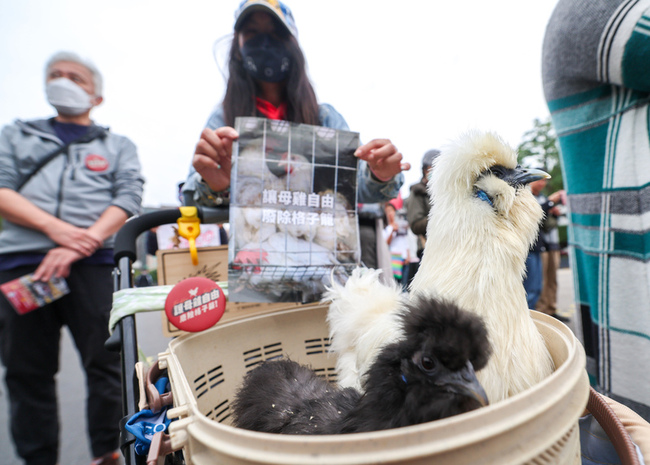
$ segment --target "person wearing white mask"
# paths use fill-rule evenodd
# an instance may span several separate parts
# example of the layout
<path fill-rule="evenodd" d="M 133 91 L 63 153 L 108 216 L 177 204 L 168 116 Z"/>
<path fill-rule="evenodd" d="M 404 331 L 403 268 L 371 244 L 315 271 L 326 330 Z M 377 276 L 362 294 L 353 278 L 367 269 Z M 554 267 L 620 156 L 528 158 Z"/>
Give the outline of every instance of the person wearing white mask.
<path fill-rule="evenodd" d="M 45 89 L 48 101 L 57 111 L 54 118 L 29 121 L 18 120 L 4 127 L 0 135 L 0 216 L 4 219 L 0 235 L 0 285 L 30 274 L 33 280 L 48 283 L 63 277 L 70 292 L 58 299 L 34 309 L 18 311 L 7 295 L 0 293 L 0 358 L 6 369 L 5 380 L 9 394 L 11 431 L 17 454 L 28 464 L 56 464 L 58 460 L 58 419 L 55 378 L 58 369 L 60 332 L 63 325 L 67 326 L 73 338 L 86 373 L 88 431 L 94 464 L 119 464 L 119 421 L 122 415 L 119 355 L 105 350 L 104 342 L 108 337 L 108 322 L 112 299 L 113 237 L 129 216 L 139 213 L 144 182 L 135 146 L 130 140 L 94 123 L 89 116 L 93 108 L 102 103 L 102 76 L 92 63 L 71 52 L 58 52 L 47 62 L 45 73 Z"/>

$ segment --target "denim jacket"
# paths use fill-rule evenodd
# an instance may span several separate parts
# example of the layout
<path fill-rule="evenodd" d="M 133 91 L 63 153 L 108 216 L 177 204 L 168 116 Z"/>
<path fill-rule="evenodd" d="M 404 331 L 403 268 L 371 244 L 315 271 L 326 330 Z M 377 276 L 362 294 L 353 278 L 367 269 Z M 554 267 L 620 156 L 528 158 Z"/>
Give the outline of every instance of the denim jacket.
<path fill-rule="evenodd" d="M 360 160 L 358 174 L 358 203 L 368 203 L 385 202 L 396 197 L 404 181 L 404 175 L 400 173 L 387 182 L 378 181 L 373 177 L 367 164 L 364 160 Z M 212 207 L 226 204 L 223 197 L 211 190 L 191 165 L 189 174 L 182 189 L 184 198 L 186 203 L 192 203 L 198 205 Z M 342 115 L 329 104 L 320 104 L 319 109 L 319 121 L 322 126 L 340 130 L 349 130 L 348 126 Z M 220 104 L 209 117 L 206 127 L 214 130 L 225 125 L 222 106 Z"/>

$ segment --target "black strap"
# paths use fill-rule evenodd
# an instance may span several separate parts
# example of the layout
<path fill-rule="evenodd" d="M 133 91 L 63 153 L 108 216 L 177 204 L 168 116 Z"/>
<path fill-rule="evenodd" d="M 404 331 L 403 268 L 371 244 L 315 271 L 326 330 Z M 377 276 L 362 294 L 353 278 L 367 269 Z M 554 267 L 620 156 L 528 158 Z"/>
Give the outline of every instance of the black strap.
<path fill-rule="evenodd" d="M 57 156 L 67 151 L 72 144 L 85 143 L 91 142 L 93 140 L 103 136 L 107 133 L 104 128 L 97 126 L 93 126 L 86 134 L 58 148 L 44 157 L 19 183 L 15 190 L 17 192 L 36 174 L 46 165 Z"/>

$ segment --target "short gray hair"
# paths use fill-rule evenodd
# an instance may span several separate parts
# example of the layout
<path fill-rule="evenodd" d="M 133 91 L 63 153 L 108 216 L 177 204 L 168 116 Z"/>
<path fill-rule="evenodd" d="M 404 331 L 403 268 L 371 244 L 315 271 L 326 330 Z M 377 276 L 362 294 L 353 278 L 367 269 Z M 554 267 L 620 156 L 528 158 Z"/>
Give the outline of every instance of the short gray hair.
<path fill-rule="evenodd" d="M 65 51 L 61 51 L 54 54 L 48 61 L 45 68 L 45 75 L 46 81 L 50 70 L 54 64 L 65 61 L 68 62 L 73 62 L 82 65 L 91 72 L 95 89 L 95 96 L 98 97 L 102 96 L 103 86 L 103 78 L 97 67 L 89 60 L 81 57 L 77 53 Z"/>

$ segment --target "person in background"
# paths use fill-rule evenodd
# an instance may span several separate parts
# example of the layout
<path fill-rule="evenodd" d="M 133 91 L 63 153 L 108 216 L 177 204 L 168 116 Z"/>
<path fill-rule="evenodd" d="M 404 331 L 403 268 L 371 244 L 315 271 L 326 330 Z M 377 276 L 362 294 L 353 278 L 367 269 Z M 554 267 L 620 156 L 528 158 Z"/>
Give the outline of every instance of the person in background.
<path fill-rule="evenodd" d="M 440 155 L 440 150 L 433 149 L 426 152 L 422 159 L 422 178 L 419 183 L 413 184 L 410 188 L 410 194 L 406 201 L 406 217 L 412 232 L 418 236 L 418 244 L 417 257 L 421 258 L 426 240 L 426 231 L 429 212 L 431 207 L 427 188 L 427 184 L 433 160 Z"/>
<path fill-rule="evenodd" d="M 119 464 L 119 422 L 122 416 L 121 371 L 119 354 L 105 350 L 113 290 L 113 236 L 129 217 L 140 212 L 144 181 L 135 146 L 130 140 L 94 123 L 90 118 L 91 110 L 103 101 L 102 76 L 92 63 L 71 52 L 60 52 L 51 57 L 45 68 L 45 88 L 48 101 L 57 111 L 54 118 L 17 122 L 4 127 L 0 135 L 0 216 L 4 218 L 0 241 L 0 284 L 31 274 L 34 280 L 46 283 L 55 277 L 66 279 L 70 292 L 57 300 L 24 314 L 18 314 L 4 296 L 0 294 L 0 357 L 6 369 L 5 379 L 9 394 L 11 431 L 17 454 L 29 465 L 55 465 L 58 459 L 59 423 L 55 379 L 59 364 L 59 345 L 62 325 L 68 326 L 86 373 L 88 433 L 95 465 Z"/>
<path fill-rule="evenodd" d="M 429 176 L 433 161 L 436 157 L 440 155 L 440 151 L 436 149 L 431 149 L 424 154 L 422 160 L 422 178 L 419 182 L 410 186 L 410 193 L 405 202 L 406 218 L 410 229 L 410 233 L 415 236 L 416 247 L 416 251 L 409 264 L 405 287 L 408 286 L 418 270 L 426 241 L 426 234 L 429 212 L 431 207 L 427 187 Z"/>
<path fill-rule="evenodd" d="M 558 218 L 562 215 L 559 206 L 565 204 L 565 193 L 563 189 L 548 196 L 548 201 L 553 203 L 541 226 L 540 234 L 545 245 L 544 249 L 541 254 L 542 268 L 542 289 L 536 305 L 535 310 L 553 316 L 566 323 L 569 319 L 557 313 L 557 290 L 558 286 L 557 275 L 557 271 L 560 266 L 561 255 L 558 225 Z M 542 180 L 546 183 L 548 180 Z"/>
<path fill-rule="evenodd" d="M 544 92 L 558 140 L 568 202 L 570 261 L 575 278 L 575 303 L 580 315 L 588 371 L 593 384 L 600 391 L 632 408 L 646 419 L 650 419 L 650 358 L 638 355 L 650 352 L 650 251 L 647 196 L 650 179 L 650 131 L 648 121 L 650 106 L 650 74 L 646 69 L 650 59 L 650 37 L 647 26 L 650 0 L 559 0 L 548 22 L 543 45 L 542 70 Z"/>
<path fill-rule="evenodd" d="M 542 293 L 544 277 L 544 267 L 542 261 L 542 256 L 549 249 L 549 245 L 546 241 L 546 236 L 542 228 L 543 224 L 539 228 L 537 239 L 533 245 L 532 245 L 526 260 L 526 275 L 524 279 L 524 288 L 526 289 L 528 305 L 529 309 L 535 309 Z M 542 193 L 547 184 L 547 179 L 542 179 L 530 183 L 529 185 L 533 194 L 542 208 L 545 218 L 559 214 L 556 204 L 561 198 L 561 191 L 555 192 L 551 196 L 547 197 Z M 569 320 L 553 311 L 550 315 L 564 322 Z"/>
<path fill-rule="evenodd" d="M 403 284 L 403 277 L 408 275 L 408 266 L 411 261 L 408 236 L 408 224 L 403 216 L 398 213 L 402 208 L 403 203 L 401 197 L 387 202 L 384 206 L 386 225 L 383 232 L 383 237 L 389 247 L 391 258 L 391 267 L 394 279 L 399 283 Z"/>
<path fill-rule="evenodd" d="M 417 255 L 417 251 L 419 247 L 419 238 L 412 231 L 407 221 L 407 238 L 409 250 L 409 260 L 405 267 L 405 271 L 402 283 L 403 290 L 408 290 L 408 288 L 419 268 L 420 263 L 420 259 Z"/>
<path fill-rule="evenodd" d="M 362 265 L 366 267 L 375 269 L 382 268 L 386 271 L 390 269 L 388 261 L 390 252 L 388 247 L 383 239 L 383 234 L 377 234 L 377 231 L 383 231 L 385 227 L 383 207 L 381 203 L 359 203 L 357 207 Z M 387 275 L 392 277 L 392 273 Z"/>
<path fill-rule="evenodd" d="M 344 119 L 330 104 L 319 104 L 306 72 L 306 62 L 298 41 L 298 32 L 291 10 L 283 3 L 276 0 L 244 0 L 235 13 L 234 32 L 229 56 L 227 88 L 223 101 L 210 116 L 197 144 L 188 177 L 182 189 L 185 203 L 207 206 L 225 205 L 229 203 L 232 145 L 239 135 L 233 127 L 236 116 L 255 116 L 321 126 L 342 130 L 350 129 Z M 409 163 L 402 163 L 402 155 L 388 139 L 374 139 L 358 148 L 354 154 L 360 159 L 358 175 L 358 202 L 363 203 L 384 202 L 396 197 L 404 179 L 402 171 L 410 168 Z"/>

